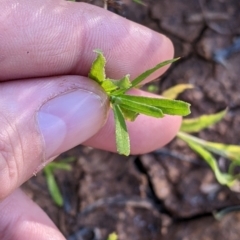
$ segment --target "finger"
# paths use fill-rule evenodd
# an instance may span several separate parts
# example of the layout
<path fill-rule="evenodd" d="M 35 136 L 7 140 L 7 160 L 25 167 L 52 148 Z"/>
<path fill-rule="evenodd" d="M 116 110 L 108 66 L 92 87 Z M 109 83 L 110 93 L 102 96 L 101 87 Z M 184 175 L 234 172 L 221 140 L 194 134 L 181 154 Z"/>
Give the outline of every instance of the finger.
<path fill-rule="evenodd" d="M 0 30 L 1 34 L 0 41 L 0 80 L 24 78 L 68 74 L 74 74 L 86 76 L 88 72 L 95 55 L 92 51 L 97 48 L 102 50 L 106 56 L 107 60 L 107 75 L 111 78 L 120 78 L 129 73 L 132 79 L 144 71 L 154 66 L 161 61 L 172 58 L 173 54 L 173 48 L 169 39 L 162 35 L 136 23 L 130 21 L 98 7 L 82 3 L 75 3 L 59 0 L 46 0 L 30 2 L 27 0 L 21 0 L 17 5 L 14 0 L 1 0 Z M 166 66 L 152 75 L 148 80 L 156 78 L 166 70 Z"/>
<path fill-rule="evenodd" d="M 178 116 L 171 116 L 167 115 L 163 118 L 156 118 L 143 115 L 139 115 L 135 121 L 131 122 L 127 121 L 127 126 L 130 138 L 131 154 L 141 154 L 149 152 L 161 147 L 167 144 L 174 138 L 178 131 L 181 125 L 182 118 Z M 95 135 L 84 143 L 86 145 L 102 149 L 109 151 L 116 152 L 115 127 L 114 117 L 112 112 L 110 112 L 108 119 L 106 123 L 102 129 Z M 135 89 L 133 94 L 136 95 L 154 97 L 160 97 L 140 90 Z"/>
<path fill-rule="evenodd" d="M 19 189 L 18 189 L 8 197 L 1 202 L 0 203 L 0 239 L 4 240 L 9 239 L 13 240 L 26 239 L 33 239 L 44 240 L 48 239 L 59 240 L 64 240 L 64 237 L 59 231 L 54 224 L 44 212 L 31 200 Z"/>
<path fill-rule="evenodd" d="M 83 77 L 73 76 L 66 76 L 41 79 L 36 79 L 17 81 L 13 81 L 1 83 L 0 94 L 1 98 L 0 107 L 0 180 L 1 184 L 0 193 L 0 199 L 2 199 L 33 175 L 34 172 L 43 167 L 47 160 L 81 143 L 89 138 L 99 131 L 106 119 L 108 111 L 109 105 L 106 95 L 102 91 L 98 84 Z"/>
<path fill-rule="evenodd" d="M 130 138 L 131 154 L 143 154 L 157 149 L 162 147 L 171 141 L 176 135 L 180 127 L 181 123 L 181 117 L 173 116 L 166 116 L 160 119 L 152 118 L 144 115 L 140 115 L 134 122 L 127 122 L 127 126 Z M 114 123 L 114 119 L 112 111 L 107 121 L 103 128 L 94 136 L 88 140 L 84 143 L 85 145 L 109 151 L 116 152 L 115 129 Z"/>

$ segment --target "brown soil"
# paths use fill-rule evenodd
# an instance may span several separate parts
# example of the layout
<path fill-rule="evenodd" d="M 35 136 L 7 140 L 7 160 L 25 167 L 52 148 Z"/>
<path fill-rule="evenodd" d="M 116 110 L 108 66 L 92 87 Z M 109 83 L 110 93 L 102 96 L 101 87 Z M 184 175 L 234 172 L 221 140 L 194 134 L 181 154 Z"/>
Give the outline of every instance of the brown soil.
<path fill-rule="evenodd" d="M 218 184 L 210 168 L 177 138 L 165 148 L 145 155 L 126 158 L 119 155 L 80 146 L 62 155 L 59 159 L 69 156 L 75 156 L 77 160 L 72 163 L 74 169 L 70 172 L 59 171 L 55 174 L 64 198 L 64 207 L 60 208 L 55 205 L 49 195 L 43 173 L 39 174 L 28 181 L 23 187 L 27 194 L 43 208 L 69 240 L 105 240 L 108 234 L 114 231 L 118 233 L 119 240 L 207 240 L 211 239 L 224 240 L 238 240 L 240 235 L 240 213 L 236 212 L 229 213 L 220 221 L 215 220 L 211 213 L 225 207 L 239 205 L 240 194 Z M 240 59 L 240 0 L 234 0 L 165 0 L 145 1 L 147 6 L 138 5 L 130 0 L 125 0 L 111 6 L 114 11 L 132 20 L 165 34 L 173 41 L 176 51 L 176 56 L 184 57 L 178 62 L 162 77 L 161 82 L 155 83 L 157 87 L 163 90 L 178 83 L 193 83 L 196 89 L 187 91 L 179 96 L 192 104 L 192 116 L 198 116 L 204 113 L 214 113 L 228 106 L 229 111 L 225 119 L 210 129 L 202 131 L 199 135 L 202 139 L 240 145 L 240 86 L 239 81 L 240 69 L 239 65 Z M 222 166 L 227 162 L 223 159 L 219 159 Z"/>

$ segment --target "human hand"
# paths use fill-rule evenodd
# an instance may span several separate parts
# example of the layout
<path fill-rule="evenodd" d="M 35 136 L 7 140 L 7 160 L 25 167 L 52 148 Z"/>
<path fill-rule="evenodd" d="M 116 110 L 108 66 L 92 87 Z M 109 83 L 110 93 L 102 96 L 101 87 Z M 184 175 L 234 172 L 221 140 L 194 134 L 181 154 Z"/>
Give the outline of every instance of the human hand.
<path fill-rule="evenodd" d="M 144 27 L 104 10 L 87 4 L 67 2 L 60 0 L 45 0 L 30 2 L 26 0 L 1 0 L 0 29 L 0 93 L 1 97 L 0 108 L 0 180 L 1 184 L 0 193 L 0 239 L 65 239 L 43 211 L 22 192 L 17 188 L 43 166 L 43 162 L 49 161 L 61 153 L 81 143 L 110 151 L 116 151 L 114 131 L 114 123 L 112 113 L 108 115 L 109 107 L 107 98 L 98 85 L 86 77 L 95 56 L 92 51 L 97 48 L 102 49 L 108 61 L 106 68 L 108 77 L 119 78 L 128 73 L 134 78 L 140 73 L 173 56 L 173 48 L 171 42 L 165 37 Z M 180 117 L 167 116 L 161 120 L 145 116 L 139 116 L 134 123 L 128 123 L 132 154 L 138 154 L 150 151 L 163 146 L 173 138 L 180 126 L 181 121 Z M 153 74 L 147 81 L 152 80 L 164 72 L 166 67 Z M 148 95 L 142 91 L 137 90 L 139 95 Z"/>

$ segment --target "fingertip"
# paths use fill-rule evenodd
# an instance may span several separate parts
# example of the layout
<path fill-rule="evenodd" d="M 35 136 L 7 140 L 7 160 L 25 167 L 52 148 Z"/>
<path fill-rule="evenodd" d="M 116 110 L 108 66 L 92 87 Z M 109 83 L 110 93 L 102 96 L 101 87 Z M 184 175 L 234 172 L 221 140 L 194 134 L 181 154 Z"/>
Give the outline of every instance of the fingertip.
<path fill-rule="evenodd" d="M 134 127 L 132 122 L 128 124 L 129 133 L 131 141 L 131 154 L 142 154 L 153 151 L 157 149 L 162 147 L 170 142 L 176 135 L 180 128 L 181 124 L 182 118 L 178 116 L 170 116 L 168 115 L 161 119 L 153 118 L 141 115 L 138 120 L 137 119 Z"/>
<path fill-rule="evenodd" d="M 174 56 L 174 46 L 171 40 L 166 36 L 162 34 L 160 34 L 163 39 L 163 45 L 167 47 L 162 49 L 165 53 L 163 54 L 166 56 L 167 56 L 168 59 L 172 59 Z"/>

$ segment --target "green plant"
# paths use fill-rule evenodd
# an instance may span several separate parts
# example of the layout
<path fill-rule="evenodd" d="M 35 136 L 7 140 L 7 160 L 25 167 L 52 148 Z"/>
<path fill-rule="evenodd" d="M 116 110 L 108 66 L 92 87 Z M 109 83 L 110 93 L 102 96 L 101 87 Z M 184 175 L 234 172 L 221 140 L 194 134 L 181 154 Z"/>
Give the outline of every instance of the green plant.
<path fill-rule="evenodd" d="M 159 118 L 164 117 L 164 114 L 172 115 L 187 116 L 190 112 L 190 104 L 182 101 L 169 99 L 159 98 L 152 98 L 148 97 L 136 96 L 126 94 L 126 92 L 134 88 L 138 88 L 141 83 L 149 76 L 158 69 L 175 61 L 179 59 L 175 58 L 177 59 L 168 60 L 158 64 L 154 67 L 146 71 L 131 81 L 129 74 L 125 76 L 119 80 L 111 79 L 106 77 L 105 70 L 106 60 L 101 50 L 96 50 L 93 52 L 97 53 L 97 56 L 93 63 L 89 73 L 89 77 L 100 85 L 106 93 L 108 95 L 111 107 L 113 110 L 115 122 L 115 129 L 117 150 L 119 154 L 130 155 L 130 144 L 129 137 L 125 120 L 134 121 L 139 114 L 143 114 L 154 117 Z"/>
<path fill-rule="evenodd" d="M 213 171 L 218 182 L 223 185 L 226 185 L 232 188 L 237 182 L 240 176 L 239 174 L 235 174 L 235 168 L 240 165 L 240 147 L 236 145 L 231 145 L 213 142 L 206 141 L 197 137 L 190 135 L 190 133 L 197 133 L 215 124 L 221 120 L 226 114 L 228 110 L 224 110 L 215 114 L 203 115 L 197 118 L 184 119 L 182 123 L 181 128 L 177 135 L 181 139 L 186 142 L 191 149 L 202 157 L 211 168 Z M 180 93 L 187 89 L 192 88 L 192 86 L 188 84 L 184 85 L 183 84 L 179 84 L 165 91 L 162 95 L 170 98 L 175 99 L 178 95 Z M 218 161 L 214 155 L 221 156 L 230 160 L 229 168 L 226 173 L 221 171 L 218 165 Z"/>
<path fill-rule="evenodd" d="M 116 138 L 117 150 L 120 154 L 129 155 L 130 153 L 130 144 L 129 137 L 125 120 L 134 121 L 139 114 L 143 114 L 158 118 L 160 117 L 164 117 L 164 114 L 179 115 L 184 116 L 190 113 L 190 104 L 180 101 L 168 99 L 154 98 L 127 95 L 126 92 L 131 89 L 138 87 L 141 82 L 147 77 L 160 68 L 177 60 L 177 59 L 168 60 L 155 66 L 155 67 L 146 71 L 140 75 L 131 82 L 128 75 L 124 76 L 122 79 L 118 80 L 107 78 L 105 74 L 105 68 L 106 60 L 103 54 L 100 50 L 95 50 L 97 57 L 94 61 L 89 73 L 89 78 L 97 82 L 101 86 L 108 96 L 114 113 L 116 132 Z M 50 194 L 56 205 L 63 206 L 63 199 L 54 175 L 54 171 L 57 169 L 61 169 L 66 171 L 70 171 L 71 167 L 66 159 L 60 162 L 54 162 L 50 163 L 44 168 L 44 172 Z"/>
<path fill-rule="evenodd" d="M 61 193 L 54 175 L 55 170 L 59 169 L 62 170 L 67 171 L 71 171 L 72 169 L 70 162 L 74 161 L 76 159 L 73 157 L 68 157 L 70 158 L 66 158 L 59 162 L 52 162 L 50 163 L 43 169 L 45 176 L 49 192 L 54 202 L 57 206 L 62 207 L 64 203 L 64 201 Z"/>

